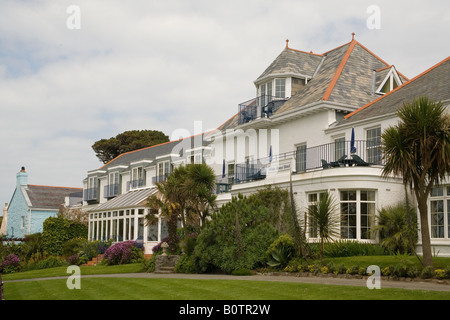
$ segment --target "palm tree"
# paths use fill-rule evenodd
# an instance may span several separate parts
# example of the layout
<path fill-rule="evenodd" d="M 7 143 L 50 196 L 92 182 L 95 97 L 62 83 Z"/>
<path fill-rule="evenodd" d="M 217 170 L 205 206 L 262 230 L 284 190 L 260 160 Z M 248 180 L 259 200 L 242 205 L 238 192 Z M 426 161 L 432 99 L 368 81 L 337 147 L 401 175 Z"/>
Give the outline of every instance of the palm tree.
<path fill-rule="evenodd" d="M 438 185 L 450 172 L 450 122 L 449 117 L 445 115 L 445 108 L 441 103 L 430 100 L 426 97 L 421 97 L 408 104 L 404 104 L 397 114 L 400 120 L 398 124 L 387 128 L 382 135 L 382 140 L 384 147 L 385 166 L 382 173 L 385 178 L 392 174 L 402 176 L 404 184 L 413 189 L 417 200 L 420 218 L 423 255 L 423 267 L 433 265 L 428 219 L 427 201 L 432 187 Z"/>
<path fill-rule="evenodd" d="M 334 237 L 338 236 L 339 219 L 335 212 L 337 207 L 334 198 L 328 191 L 320 194 L 318 199 L 315 204 L 308 207 L 307 213 L 310 219 L 310 223 L 316 228 L 320 239 L 320 261 L 322 261 L 323 254 L 324 248 L 324 241 L 329 241 Z"/>
<path fill-rule="evenodd" d="M 206 223 L 206 219 L 210 212 L 216 208 L 216 204 L 215 202 L 217 197 L 214 192 L 216 185 L 216 177 L 214 171 L 207 164 L 201 163 L 203 164 L 190 164 L 186 166 L 187 175 L 184 187 L 186 192 L 190 210 L 198 216 L 203 227 Z"/>
<path fill-rule="evenodd" d="M 157 192 L 153 194 L 148 198 L 147 203 L 150 212 L 146 216 L 146 224 L 149 225 L 157 221 L 159 215 L 165 218 L 167 223 L 168 231 L 168 239 L 169 251 L 174 252 L 176 249 L 178 240 L 177 237 L 177 231 L 178 217 L 177 204 L 172 201 L 171 197 L 170 190 L 167 185 L 166 181 L 156 183 Z"/>

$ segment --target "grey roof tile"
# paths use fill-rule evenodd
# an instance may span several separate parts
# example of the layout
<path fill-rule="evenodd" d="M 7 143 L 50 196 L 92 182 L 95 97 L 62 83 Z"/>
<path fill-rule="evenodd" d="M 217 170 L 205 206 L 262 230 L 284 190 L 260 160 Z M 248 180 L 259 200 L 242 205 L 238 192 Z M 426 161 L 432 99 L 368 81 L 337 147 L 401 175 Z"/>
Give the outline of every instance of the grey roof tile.
<path fill-rule="evenodd" d="M 73 198 L 79 198 L 80 202 L 82 198 L 82 189 L 78 188 L 62 187 L 42 186 L 38 185 L 28 185 L 25 190 L 33 208 L 48 209 L 58 210 L 65 202 L 65 197 L 71 196 Z"/>
<path fill-rule="evenodd" d="M 340 124 L 346 124 L 361 120 L 368 119 L 379 116 L 395 113 L 405 103 L 409 103 L 421 96 L 426 96 L 437 101 L 445 101 L 450 99 L 450 56 L 411 80 L 398 87 L 394 90 L 365 105 L 353 113 L 347 116 Z"/>
<path fill-rule="evenodd" d="M 281 74 L 281 71 L 294 70 L 293 64 L 299 63 L 298 70 L 304 69 L 303 73 L 315 73 L 314 77 L 304 86 L 299 89 L 293 96 L 275 112 L 273 116 L 294 110 L 299 109 L 312 103 L 319 102 L 324 100 L 356 107 L 360 107 L 377 98 L 373 91 L 373 71 L 390 66 L 383 61 L 358 42 L 354 40 L 348 43 L 327 52 L 322 55 L 313 55 L 302 52 L 297 52 L 287 49 L 283 51 L 258 79 L 276 72 Z M 221 126 L 218 130 L 224 130 L 232 128 L 238 125 L 238 113 Z M 305 57 L 312 57 L 313 63 L 318 63 L 313 72 L 311 63 L 309 70 Z M 407 80 L 401 73 L 402 80 Z M 289 64 L 287 59 L 291 59 Z"/>

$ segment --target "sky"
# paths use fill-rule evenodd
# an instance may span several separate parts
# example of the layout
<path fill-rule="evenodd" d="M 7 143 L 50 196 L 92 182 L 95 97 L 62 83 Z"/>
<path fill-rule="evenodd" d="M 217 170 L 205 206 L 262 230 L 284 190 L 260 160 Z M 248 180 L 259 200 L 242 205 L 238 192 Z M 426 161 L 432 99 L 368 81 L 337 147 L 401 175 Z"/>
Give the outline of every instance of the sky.
<path fill-rule="evenodd" d="M 95 141 L 129 130 L 160 130 L 170 137 L 181 129 L 194 134 L 194 122 L 201 121 L 203 131 L 216 128 L 238 112 L 238 104 L 256 97 L 256 89 L 253 82 L 281 52 L 289 38 L 289 47 L 308 52 L 323 53 L 349 42 L 354 31 L 355 39 L 407 77 L 412 78 L 449 56 L 450 2 L 446 0 L 421 1 L 347 0 L 336 1 L 264 0 L 166 0 L 162 1 L 144 0 L 0 0 L 0 204 L 10 202 L 16 183 L 16 173 L 25 165 L 29 184 L 74 187 L 82 188 L 87 172 L 102 166 L 91 147 Z"/>

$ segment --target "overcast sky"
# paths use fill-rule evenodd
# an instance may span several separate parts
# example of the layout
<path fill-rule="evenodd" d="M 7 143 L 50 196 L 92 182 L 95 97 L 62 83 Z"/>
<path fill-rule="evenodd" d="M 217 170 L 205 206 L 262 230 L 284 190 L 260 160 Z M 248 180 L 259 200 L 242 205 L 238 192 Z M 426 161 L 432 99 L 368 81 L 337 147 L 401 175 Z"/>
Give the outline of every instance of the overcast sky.
<path fill-rule="evenodd" d="M 27 168 L 29 184 L 81 187 L 87 172 L 102 166 L 91 147 L 96 140 L 114 136 L 126 130 L 160 130 L 169 135 L 181 128 L 193 133 L 195 121 L 202 121 L 204 130 L 218 127 L 238 111 L 238 104 L 254 97 L 256 92 L 253 82 L 284 48 L 286 38 L 291 48 L 318 53 L 323 53 L 350 41 L 352 32 L 356 33 L 355 39 L 411 79 L 450 55 L 450 4 L 449 0 L 435 1 L 360 1 L 307 1 L 291 0 L 249 1 L 129 0 L 57 0 L 0 0 L 0 201 L 9 202 L 14 191 L 17 173 L 23 165 Z"/>

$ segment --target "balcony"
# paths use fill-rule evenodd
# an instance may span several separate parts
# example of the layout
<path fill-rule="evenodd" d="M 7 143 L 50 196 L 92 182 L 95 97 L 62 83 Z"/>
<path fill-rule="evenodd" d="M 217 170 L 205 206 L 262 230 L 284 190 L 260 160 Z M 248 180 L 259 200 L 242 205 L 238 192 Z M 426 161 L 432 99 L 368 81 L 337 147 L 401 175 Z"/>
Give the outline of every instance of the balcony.
<path fill-rule="evenodd" d="M 287 100 L 287 98 L 282 98 L 264 95 L 239 104 L 239 111 L 238 124 L 243 124 L 259 118 L 268 118 L 284 104 Z"/>
<path fill-rule="evenodd" d="M 127 191 L 134 189 L 140 188 L 145 186 L 145 183 L 143 179 L 139 179 L 137 180 L 132 180 L 127 182 Z"/>
<path fill-rule="evenodd" d="M 83 195 L 84 195 L 83 199 L 88 202 L 95 201 L 99 200 L 98 199 L 98 188 L 95 187 L 93 188 L 84 189 Z"/>
<path fill-rule="evenodd" d="M 331 143 L 308 148 L 299 147 L 297 150 L 275 155 L 270 159 L 267 157 L 251 162 L 236 164 L 233 179 L 228 174 L 224 177 L 220 176 L 217 177 L 217 193 L 225 192 L 229 192 L 233 184 L 243 183 L 265 179 L 268 174 L 289 170 L 295 173 L 302 173 L 317 170 L 325 170 L 344 167 L 367 167 L 384 165 L 381 146 L 379 143 L 375 143 L 371 141 L 359 140 L 352 144 L 350 141 Z"/>
<path fill-rule="evenodd" d="M 118 183 L 114 184 L 106 185 L 104 188 L 104 197 L 107 198 L 111 198 L 116 196 L 120 194 L 120 187 Z"/>
<path fill-rule="evenodd" d="M 168 174 L 163 174 L 165 175 L 156 176 L 152 177 L 152 183 L 154 184 L 158 182 L 162 182 L 166 181 L 168 176 L 170 175 Z"/>

